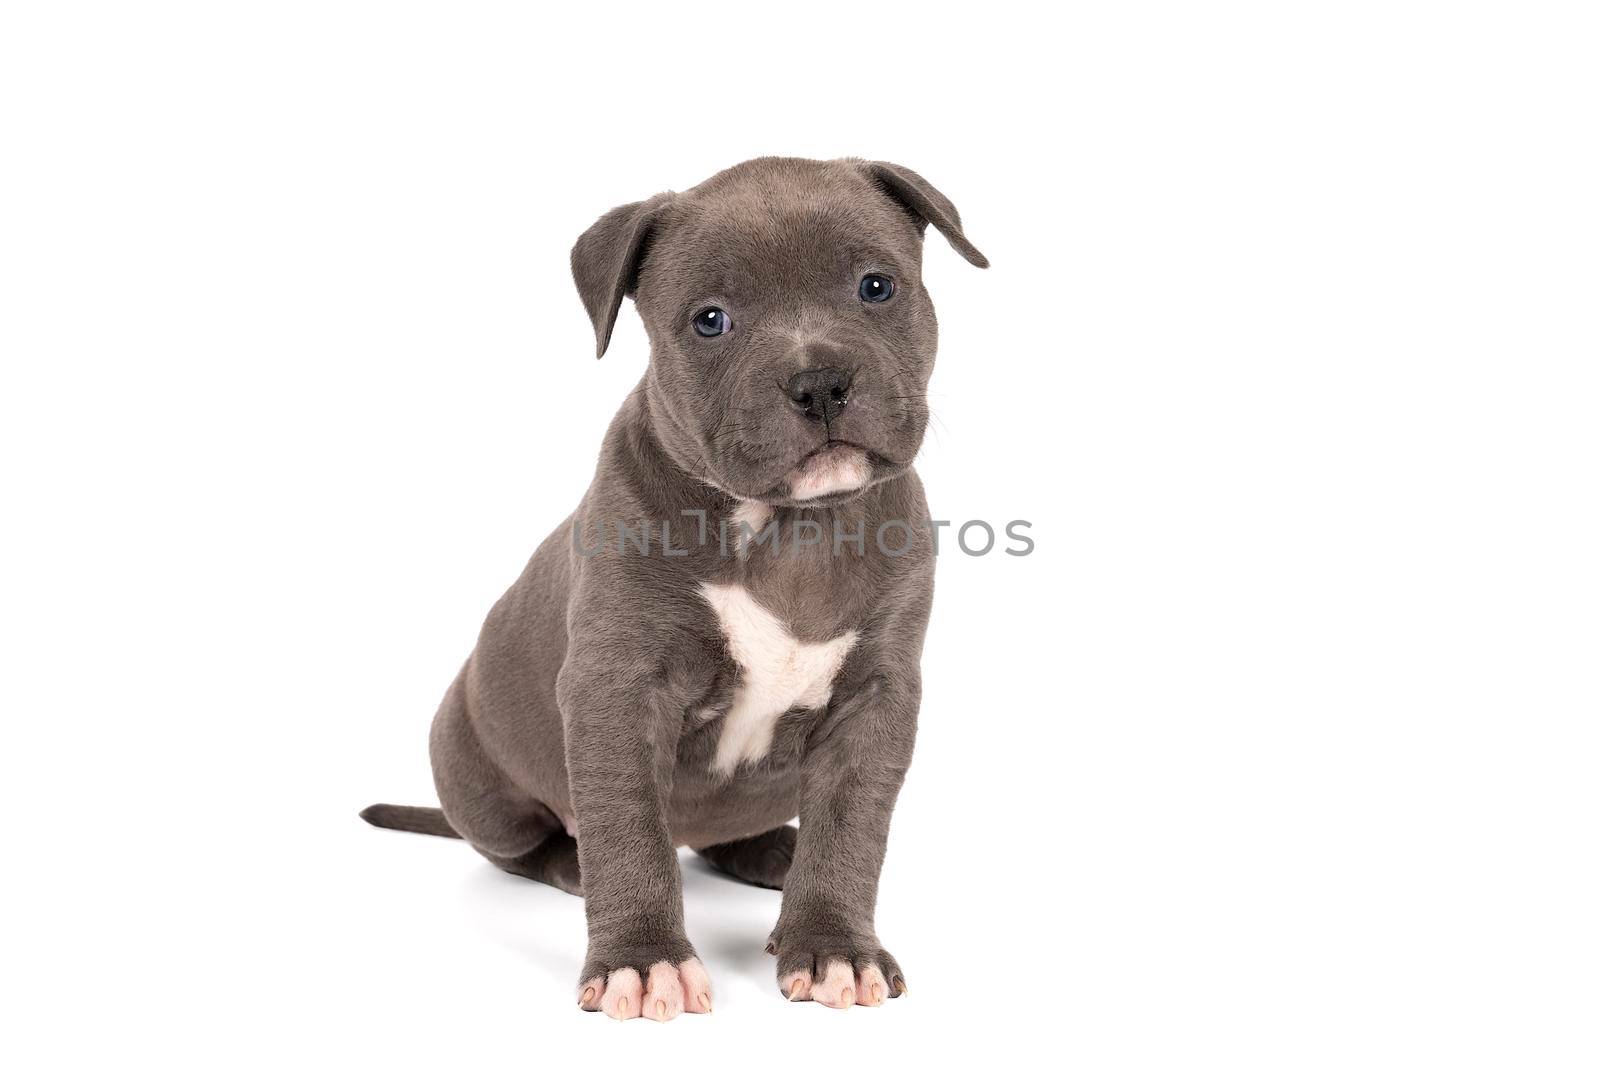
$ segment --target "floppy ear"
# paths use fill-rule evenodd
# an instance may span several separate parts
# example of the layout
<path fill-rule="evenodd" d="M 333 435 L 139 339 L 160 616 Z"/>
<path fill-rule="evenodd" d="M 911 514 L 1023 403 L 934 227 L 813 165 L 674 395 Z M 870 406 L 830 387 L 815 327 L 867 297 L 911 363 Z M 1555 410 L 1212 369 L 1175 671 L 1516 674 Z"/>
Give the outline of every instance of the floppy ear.
<path fill-rule="evenodd" d="M 870 161 L 863 164 L 869 177 L 916 219 L 923 230 L 930 223 L 941 232 L 956 251 L 972 265 L 986 269 L 990 262 L 967 238 L 962 229 L 959 213 L 952 202 L 923 177 L 910 169 L 891 163 Z"/>
<path fill-rule="evenodd" d="M 571 252 L 571 268 L 578 291 L 595 331 L 598 358 L 605 354 L 622 300 L 635 292 L 639 267 L 661 210 L 674 194 L 663 193 L 644 201 L 619 206 L 606 213 L 581 235 Z"/>

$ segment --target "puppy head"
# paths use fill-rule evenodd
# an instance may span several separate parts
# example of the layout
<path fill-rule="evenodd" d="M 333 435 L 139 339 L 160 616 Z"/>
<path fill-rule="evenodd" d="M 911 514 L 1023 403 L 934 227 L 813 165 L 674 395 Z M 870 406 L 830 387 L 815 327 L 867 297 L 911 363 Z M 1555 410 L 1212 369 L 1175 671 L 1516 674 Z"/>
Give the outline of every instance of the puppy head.
<path fill-rule="evenodd" d="M 646 395 L 653 427 L 672 457 L 689 473 L 739 498 L 774 504 L 834 504 L 908 469 L 920 446 L 928 417 L 925 390 L 933 368 L 937 332 L 934 312 L 920 275 L 923 232 L 931 222 L 970 263 L 985 268 L 988 260 L 965 238 L 955 206 L 917 173 L 888 163 L 762 158 L 728 169 L 683 194 L 668 193 L 609 211 L 580 238 L 572 253 L 573 276 L 595 328 L 598 356 L 606 350 L 623 296 L 633 296 L 652 344 Z"/>

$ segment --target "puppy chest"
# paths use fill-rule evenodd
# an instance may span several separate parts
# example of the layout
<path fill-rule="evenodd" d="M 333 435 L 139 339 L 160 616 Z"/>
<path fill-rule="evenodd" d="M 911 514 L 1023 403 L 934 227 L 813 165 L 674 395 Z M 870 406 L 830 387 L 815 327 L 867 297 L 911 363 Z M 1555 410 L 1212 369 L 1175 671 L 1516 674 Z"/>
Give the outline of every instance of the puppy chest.
<path fill-rule="evenodd" d="M 741 764 L 757 762 L 769 751 L 777 721 L 792 708 L 820 708 L 831 698 L 833 681 L 858 637 L 854 630 L 822 643 L 807 643 L 795 638 L 783 621 L 756 601 L 743 586 L 703 584 L 700 590 L 717 617 L 729 655 L 739 667 L 739 677 L 719 733 L 713 767 L 721 773 L 732 774 Z"/>

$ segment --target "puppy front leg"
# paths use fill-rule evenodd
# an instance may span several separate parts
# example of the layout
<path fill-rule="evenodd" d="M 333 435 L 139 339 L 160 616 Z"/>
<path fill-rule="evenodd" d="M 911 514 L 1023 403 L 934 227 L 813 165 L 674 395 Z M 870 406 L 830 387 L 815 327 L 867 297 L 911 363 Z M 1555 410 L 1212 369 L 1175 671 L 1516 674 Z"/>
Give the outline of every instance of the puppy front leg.
<path fill-rule="evenodd" d="M 832 707 L 803 758 L 799 830 L 793 860 L 784 884 L 780 916 L 767 948 L 778 957 L 779 988 L 789 1000 L 815 1000 L 832 1007 L 875 1006 L 906 991 L 899 963 L 880 945 L 875 932 L 875 904 L 892 809 L 910 761 L 920 688 L 917 677 L 903 677 L 895 684 L 881 678 L 861 688 L 851 699 Z"/>
<path fill-rule="evenodd" d="M 564 721 L 569 782 L 577 821 L 577 840 L 589 938 L 587 957 L 580 977 L 579 1006 L 621 1019 L 643 1016 L 665 1022 L 683 1012 L 702 1013 L 711 1011 L 710 981 L 684 932 L 681 874 L 665 816 L 681 716 L 672 716 L 646 677 L 631 677 L 613 664 L 585 666 L 580 659 L 564 665 L 558 689 Z"/>

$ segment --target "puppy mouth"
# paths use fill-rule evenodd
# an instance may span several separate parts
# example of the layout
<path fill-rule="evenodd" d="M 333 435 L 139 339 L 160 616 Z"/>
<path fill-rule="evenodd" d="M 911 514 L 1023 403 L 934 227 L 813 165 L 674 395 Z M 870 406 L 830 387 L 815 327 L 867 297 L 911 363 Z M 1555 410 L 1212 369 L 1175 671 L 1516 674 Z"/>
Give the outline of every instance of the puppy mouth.
<path fill-rule="evenodd" d="M 804 456 L 785 477 L 784 485 L 791 500 L 809 502 L 851 494 L 863 488 L 870 482 L 873 463 L 872 453 L 858 445 L 840 440 L 830 440 Z"/>

